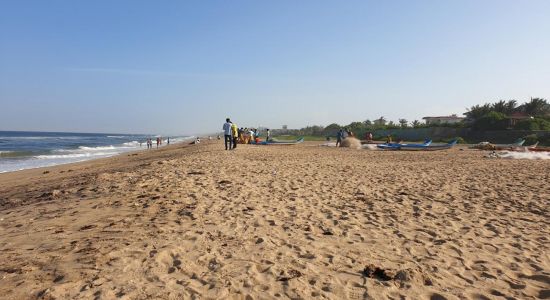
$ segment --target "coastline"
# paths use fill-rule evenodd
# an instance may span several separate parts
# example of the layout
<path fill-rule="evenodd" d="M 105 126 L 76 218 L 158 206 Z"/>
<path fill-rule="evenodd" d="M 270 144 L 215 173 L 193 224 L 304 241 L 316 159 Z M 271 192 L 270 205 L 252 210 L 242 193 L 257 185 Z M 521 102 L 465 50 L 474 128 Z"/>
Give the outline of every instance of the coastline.
<path fill-rule="evenodd" d="M 207 298 L 300 298 L 322 297 L 334 299 L 393 298 L 408 297 L 415 299 L 492 299 L 498 294 L 519 299 L 547 297 L 550 286 L 550 258 L 547 253 L 550 230 L 548 205 L 550 161 L 486 159 L 484 151 L 398 152 L 366 151 L 318 146 L 318 141 L 288 147 L 239 145 L 235 151 L 224 151 L 221 141 L 214 140 L 195 145 L 176 144 L 149 151 L 128 152 L 117 156 L 64 165 L 0 174 L 0 261 L 6 262 L 0 269 L 0 293 L 3 297 L 19 299 L 104 298 L 190 298 L 196 296 Z"/>
<path fill-rule="evenodd" d="M 88 161 L 98 159 L 111 157 L 139 151 L 147 150 L 145 140 L 142 144 L 137 140 L 143 140 L 146 136 L 125 135 L 111 136 L 103 134 L 89 133 L 76 133 L 66 132 L 62 133 L 48 132 L 24 132 L 0 131 L 0 134 L 13 134 L 3 137 L 7 140 L 5 145 L 11 145 L 6 151 L 0 151 L 0 174 L 19 171 Z M 181 136 L 172 138 L 172 144 L 189 143 L 195 136 Z M 35 143 L 23 142 L 28 140 L 33 141 L 37 140 L 42 141 L 49 141 L 45 143 Z M 51 140 L 59 140 L 61 142 L 48 142 Z M 12 145 L 13 142 L 20 143 L 16 146 Z M 160 148 L 168 146 L 164 144 Z M 158 149 L 154 145 L 152 149 Z"/>

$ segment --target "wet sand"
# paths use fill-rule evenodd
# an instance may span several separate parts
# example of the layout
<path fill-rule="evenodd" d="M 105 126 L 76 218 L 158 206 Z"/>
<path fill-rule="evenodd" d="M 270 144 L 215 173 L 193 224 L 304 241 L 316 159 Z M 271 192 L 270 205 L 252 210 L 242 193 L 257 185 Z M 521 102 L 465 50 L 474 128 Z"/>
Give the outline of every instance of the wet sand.
<path fill-rule="evenodd" d="M 249 299 L 290 298 L 371 299 L 550 299 L 550 161 L 486 159 L 483 151 L 387 152 L 319 147 L 317 142 L 293 146 L 240 146 L 234 151 L 225 151 L 218 141 L 191 146 L 174 145 L 159 150 L 131 153 L 111 158 L 55 167 L 0 174 L 0 299 L 211 299 L 226 298 Z"/>

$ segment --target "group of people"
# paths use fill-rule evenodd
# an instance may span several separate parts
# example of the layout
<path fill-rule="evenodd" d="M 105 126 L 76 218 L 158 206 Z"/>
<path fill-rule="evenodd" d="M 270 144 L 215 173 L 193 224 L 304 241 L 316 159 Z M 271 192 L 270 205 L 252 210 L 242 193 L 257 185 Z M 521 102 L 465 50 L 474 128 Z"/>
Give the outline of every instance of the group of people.
<path fill-rule="evenodd" d="M 336 139 L 337 137 L 336 143 L 336 147 L 340 146 L 342 141 L 347 138 L 350 137 L 354 137 L 354 135 L 352 131 L 348 128 L 338 130 L 337 134 Z"/>
<path fill-rule="evenodd" d="M 337 137 L 336 135 L 337 140 L 336 141 L 336 145 L 337 147 L 341 145 L 341 142 L 345 139 L 349 137 L 355 137 L 354 133 L 348 128 L 341 128 L 337 133 Z M 373 135 L 371 132 L 367 132 L 366 134 L 365 132 L 365 139 L 368 143 L 369 142 L 373 140 Z"/>
<path fill-rule="evenodd" d="M 146 141 L 147 149 L 152 149 L 153 147 L 153 142 L 151 138 L 148 138 Z M 158 148 L 163 142 L 161 137 L 157 137 L 156 140 L 156 148 Z M 169 146 L 170 142 L 170 138 L 167 138 L 167 143 Z M 140 148 L 142 144 L 140 141 Z"/>
<path fill-rule="evenodd" d="M 229 119 L 231 118 L 226 118 L 226 122 L 224 123 L 222 128 L 224 132 L 224 136 L 225 150 L 229 150 L 236 149 L 238 140 L 238 126 Z"/>
<path fill-rule="evenodd" d="M 236 123 L 232 122 L 228 117 L 222 127 L 224 133 L 224 138 L 225 150 L 229 150 L 236 149 L 238 143 L 245 144 L 250 144 L 254 142 L 259 142 L 259 134 L 257 129 L 253 128 L 239 128 Z M 271 133 L 268 128 L 266 131 L 266 140 L 269 140 L 271 137 Z"/>

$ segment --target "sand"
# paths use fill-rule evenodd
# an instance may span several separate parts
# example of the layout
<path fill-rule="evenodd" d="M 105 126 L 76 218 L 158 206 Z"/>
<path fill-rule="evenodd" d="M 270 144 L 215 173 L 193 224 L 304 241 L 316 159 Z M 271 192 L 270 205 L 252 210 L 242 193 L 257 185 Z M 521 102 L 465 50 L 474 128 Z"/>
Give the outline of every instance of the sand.
<path fill-rule="evenodd" d="M 550 217 L 550 161 L 486 159 L 484 151 L 390 152 L 321 147 L 316 142 L 292 146 L 240 146 L 234 151 L 224 151 L 221 143 L 216 141 L 187 147 L 175 145 L 159 150 L 129 154 L 90 162 L 4 174 L 0 174 L 0 299 L 268 299 L 272 298 L 391 299 L 548 299 L 550 295 Z"/>

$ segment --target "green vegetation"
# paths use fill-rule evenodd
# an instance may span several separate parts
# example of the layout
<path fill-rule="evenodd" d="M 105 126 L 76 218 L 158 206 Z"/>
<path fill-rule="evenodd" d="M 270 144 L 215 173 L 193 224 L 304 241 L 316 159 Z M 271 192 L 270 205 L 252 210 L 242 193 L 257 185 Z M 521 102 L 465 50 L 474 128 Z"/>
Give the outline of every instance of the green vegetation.
<path fill-rule="evenodd" d="M 502 100 L 494 103 L 488 103 L 481 105 L 472 106 L 465 114 L 472 128 L 482 130 L 500 130 L 507 129 L 530 130 L 550 130 L 550 105 L 545 99 L 539 98 L 531 98 L 529 102 L 526 102 L 519 106 L 517 100 L 510 100 L 506 101 Z"/>
<path fill-rule="evenodd" d="M 471 128 L 471 131 L 464 131 L 454 134 L 465 134 L 466 140 L 460 136 L 457 143 L 478 142 L 478 135 L 467 133 L 501 131 L 500 133 L 495 132 L 491 134 L 490 140 L 506 140 L 506 130 L 545 131 L 550 131 L 550 105 L 547 100 L 540 98 L 532 98 L 520 106 L 516 100 L 502 100 L 492 103 L 471 106 L 465 114 L 466 119 L 462 122 L 450 124 L 426 124 L 417 120 L 410 122 L 405 119 L 400 119 L 396 122 L 388 120 L 383 116 L 375 120 L 356 121 L 346 125 L 332 123 L 325 127 L 321 126 L 309 126 L 300 129 L 280 130 L 272 130 L 273 136 L 281 140 L 294 140 L 301 136 L 307 141 L 323 141 L 330 137 L 333 141 L 340 129 L 350 130 L 358 139 L 364 139 L 366 133 L 371 132 L 374 140 L 383 141 L 387 136 L 382 136 L 380 130 L 412 129 L 438 127 L 463 128 Z M 528 145 L 533 144 L 538 141 L 540 145 L 550 145 L 550 134 L 530 134 L 524 137 Z M 434 137 L 434 142 L 449 142 L 453 138 L 441 136 L 440 138 Z M 400 137 L 393 136 L 394 140 Z"/>
<path fill-rule="evenodd" d="M 327 137 L 335 137 L 338 131 L 343 128 L 351 131 L 359 138 L 363 138 L 367 132 L 374 132 L 378 130 L 417 128 L 441 127 L 462 128 L 472 128 L 476 130 L 504 130 L 508 129 L 525 130 L 550 130 L 550 105 L 545 99 L 539 98 L 531 98 L 529 101 L 519 105 L 517 100 L 503 100 L 493 103 L 487 103 L 470 107 L 465 114 L 467 121 L 450 124 L 444 123 L 430 124 L 426 124 L 416 120 L 410 122 L 405 119 L 399 119 L 397 123 L 388 120 L 382 116 L 375 120 L 356 121 L 344 126 L 336 123 L 333 123 L 325 127 L 316 125 L 299 129 L 283 130 L 273 130 L 274 136 L 281 136 L 286 135 L 284 139 L 290 139 L 301 136 L 305 137 L 305 140 L 323 140 Z M 374 136 L 375 140 L 386 137 Z"/>

